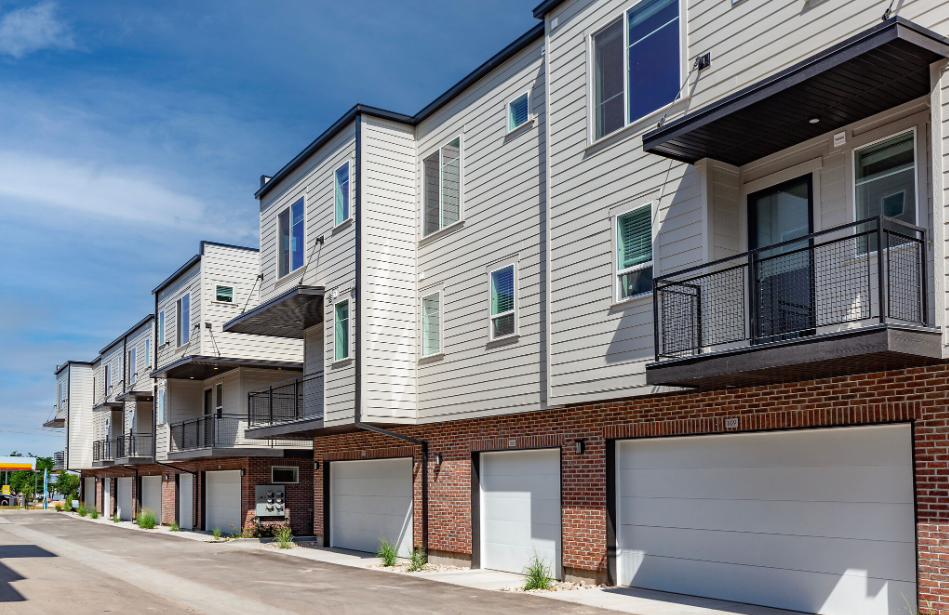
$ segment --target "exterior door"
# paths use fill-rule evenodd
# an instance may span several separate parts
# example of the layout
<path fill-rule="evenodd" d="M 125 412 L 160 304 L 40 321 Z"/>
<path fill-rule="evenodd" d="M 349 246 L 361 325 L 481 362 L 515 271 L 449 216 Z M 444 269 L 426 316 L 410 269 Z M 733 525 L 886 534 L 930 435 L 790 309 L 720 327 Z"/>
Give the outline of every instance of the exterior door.
<path fill-rule="evenodd" d="M 162 493 L 162 477 L 160 476 L 148 476 L 142 477 L 142 487 L 143 491 L 142 498 L 142 507 L 155 513 L 156 517 L 160 523 L 161 515 Z"/>
<path fill-rule="evenodd" d="M 103 506 L 104 508 L 103 513 L 107 516 L 112 516 L 112 505 L 111 490 L 112 478 L 105 478 L 103 481 Z"/>
<path fill-rule="evenodd" d="M 95 506 L 96 498 L 95 500 L 96 482 L 96 478 L 84 478 L 83 497 L 83 501 L 87 507 Z"/>
<path fill-rule="evenodd" d="M 127 477 L 125 478 L 118 478 L 117 483 L 117 497 L 118 514 L 121 520 L 133 520 L 133 499 L 132 495 L 133 487 L 133 478 Z"/>
<path fill-rule="evenodd" d="M 815 305 L 813 285 L 813 256 L 808 240 L 796 242 L 790 241 L 813 233 L 812 214 L 812 187 L 811 174 L 748 195 L 749 249 L 754 250 L 778 244 L 784 245 L 756 253 L 754 260 L 754 287 L 755 304 L 752 309 L 753 339 L 760 343 L 813 334 L 815 326 Z"/>
<path fill-rule="evenodd" d="M 396 545 L 400 556 L 406 557 L 412 554 L 413 542 L 413 462 L 407 458 L 358 461 L 335 461 L 330 464 L 330 546 L 376 553 L 383 538 Z"/>
<path fill-rule="evenodd" d="M 193 475 L 184 473 L 178 476 L 178 516 L 180 528 L 190 530 L 194 528 L 193 513 L 194 500 L 193 481 Z"/>
<path fill-rule="evenodd" d="M 916 596 L 916 544 L 912 430 L 907 424 L 722 435 L 627 440 L 616 443 L 617 584 L 826 615 L 895 615 L 905 609 L 904 596 L 913 604 Z"/>
<path fill-rule="evenodd" d="M 242 530 L 241 483 L 241 470 L 227 470 L 225 471 L 209 471 L 205 473 L 207 490 L 205 502 L 206 512 L 205 530 L 212 531 L 216 528 L 220 529 L 223 535 L 229 535 Z"/>

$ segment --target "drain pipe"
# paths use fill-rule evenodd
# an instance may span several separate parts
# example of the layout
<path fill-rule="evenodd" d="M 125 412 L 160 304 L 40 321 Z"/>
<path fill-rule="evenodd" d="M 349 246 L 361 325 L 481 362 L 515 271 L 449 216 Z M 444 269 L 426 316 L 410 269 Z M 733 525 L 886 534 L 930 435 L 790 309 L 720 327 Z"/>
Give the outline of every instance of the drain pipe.
<path fill-rule="evenodd" d="M 153 461 L 154 464 L 170 468 L 180 472 L 191 474 L 194 477 L 198 477 L 198 472 L 189 470 L 184 468 L 157 461 Z M 192 526 L 195 522 L 197 517 L 197 509 L 196 499 L 194 496 L 194 484 L 192 487 Z M 178 501 L 178 494 L 177 483 L 176 486 L 176 504 Z M 175 512 L 176 523 L 178 520 L 178 509 Z M 195 478 L 195 482 L 200 483 L 200 478 Z"/>
<path fill-rule="evenodd" d="M 355 391 L 354 426 L 358 429 L 372 432 L 406 441 L 421 447 L 422 465 L 422 550 L 428 555 L 428 457 L 429 449 L 427 441 L 391 431 L 361 421 L 361 406 L 362 398 L 361 389 L 362 311 L 361 307 L 362 285 L 361 281 L 362 265 L 361 252 L 362 248 L 361 199 L 361 189 L 363 169 L 361 163 L 361 154 L 362 136 L 361 132 L 362 114 L 358 112 L 355 118 L 355 153 L 356 189 L 354 198 L 355 220 L 355 299 L 356 317 L 355 340 L 356 353 L 355 372 Z"/>

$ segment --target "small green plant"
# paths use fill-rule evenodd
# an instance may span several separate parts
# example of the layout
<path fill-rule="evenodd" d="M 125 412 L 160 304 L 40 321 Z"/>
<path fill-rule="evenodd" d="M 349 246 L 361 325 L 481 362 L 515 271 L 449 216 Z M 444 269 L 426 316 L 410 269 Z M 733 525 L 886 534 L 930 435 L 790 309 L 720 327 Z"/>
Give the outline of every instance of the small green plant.
<path fill-rule="evenodd" d="M 135 521 L 140 528 L 145 529 L 154 529 L 158 524 L 155 513 L 149 509 L 145 509 L 137 514 Z"/>
<path fill-rule="evenodd" d="M 415 572 L 423 570 L 427 562 L 427 557 L 424 551 L 421 549 L 415 548 L 411 555 L 408 567 L 408 572 Z"/>
<path fill-rule="evenodd" d="M 215 539 L 220 539 L 222 534 L 220 528 L 216 527 L 212 530 L 212 533 Z"/>
<path fill-rule="evenodd" d="M 65 512 L 70 512 L 72 509 L 71 503 L 67 500 L 65 500 L 60 504 L 58 506 L 60 511 Z"/>
<path fill-rule="evenodd" d="M 77 512 L 80 517 L 86 517 L 88 513 L 88 510 L 84 502 L 80 502 L 80 503 L 77 509 Z"/>
<path fill-rule="evenodd" d="M 117 512 L 111 517 L 111 520 L 115 523 L 119 523 L 121 519 L 120 518 Z"/>
<path fill-rule="evenodd" d="M 936 615 L 936 611 L 933 610 L 931 602 L 927 600 L 926 603 L 926 607 L 922 607 L 918 610 L 914 609 L 912 605 L 905 595 L 901 594 L 905 604 L 909 615 Z M 903 610 L 901 607 L 899 611 Z"/>
<path fill-rule="evenodd" d="M 291 527 L 287 524 L 280 525 L 275 531 L 274 536 L 276 541 L 281 549 L 289 549 L 293 547 L 294 536 Z"/>
<path fill-rule="evenodd" d="M 377 556 L 381 559 L 384 566 L 389 567 L 396 565 L 398 558 L 398 554 L 397 545 L 391 543 L 385 538 L 381 538 L 380 541 Z"/>
<path fill-rule="evenodd" d="M 531 590 L 540 589 L 544 590 L 549 589 L 553 581 L 550 570 L 545 561 L 535 553 L 530 561 L 524 570 L 525 582 L 524 590 Z"/>
<path fill-rule="evenodd" d="M 99 510 L 95 507 L 93 507 L 89 510 L 89 514 L 92 519 L 98 519 L 100 515 L 100 514 Z"/>
<path fill-rule="evenodd" d="M 170 525 L 170 531 L 174 532 L 178 532 L 180 529 L 179 524 L 176 522 L 172 522 Z"/>

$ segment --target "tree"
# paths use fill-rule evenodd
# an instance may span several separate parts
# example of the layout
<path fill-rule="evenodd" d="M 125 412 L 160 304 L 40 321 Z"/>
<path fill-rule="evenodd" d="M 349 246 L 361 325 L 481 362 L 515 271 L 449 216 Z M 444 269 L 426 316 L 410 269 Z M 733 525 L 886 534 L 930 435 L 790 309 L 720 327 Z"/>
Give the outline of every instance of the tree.
<path fill-rule="evenodd" d="M 67 502 L 78 499 L 78 493 L 80 480 L 78 475 L 66 472 L 62 472 L 57 477 L 55 485 L 56 491 L 64 494 Z"/>
<path fill-rule="evenodd" d="M 34 499 L 37 490 L 41 488 L 42 473 L 44 469 L 52 470 L 53 462 L 51 457 L 36 457 L 36 471 L 30 470 L 20 470 L 10 473 L 9 478 L 9 483 L 12 490 L 21 495 L 23 495 L 26 501 Z M 13 457 L 23 457 L 23 455 L 15 451 L 10 455 Z M 28 452 L 27 457 L 33 457 L 35 456 Z"/>

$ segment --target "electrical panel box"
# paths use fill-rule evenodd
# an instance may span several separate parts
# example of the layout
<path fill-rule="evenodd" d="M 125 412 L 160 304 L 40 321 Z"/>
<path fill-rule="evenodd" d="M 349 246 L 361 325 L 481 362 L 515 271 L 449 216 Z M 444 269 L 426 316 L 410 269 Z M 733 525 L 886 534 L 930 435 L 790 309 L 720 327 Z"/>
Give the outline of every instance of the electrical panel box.
<path fill-rule="evenodd" d="M 257 517 L 285 517 L 285 507 L 286 503 L 285 488 L 283 485 L 257 485 L 255 488 L 255 500 L 256 504 L 255 508 Z"/>

